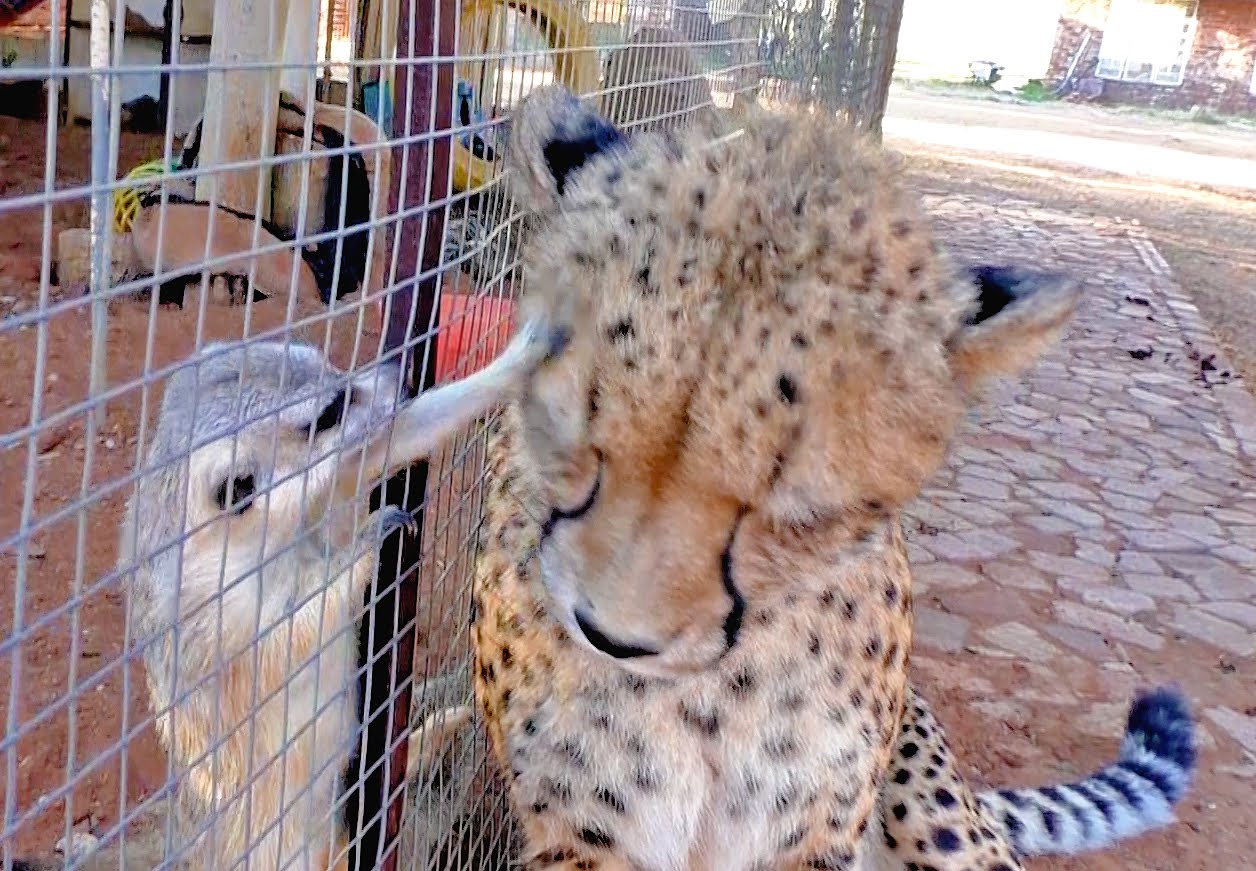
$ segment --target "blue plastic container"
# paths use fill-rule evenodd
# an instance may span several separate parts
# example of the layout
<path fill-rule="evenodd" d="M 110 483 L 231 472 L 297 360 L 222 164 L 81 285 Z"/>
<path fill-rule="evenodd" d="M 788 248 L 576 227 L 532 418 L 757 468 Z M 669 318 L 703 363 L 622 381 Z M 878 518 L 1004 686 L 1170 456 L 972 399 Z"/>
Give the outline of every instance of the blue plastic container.
<path fill-rule="evenodd" d="M 363 110 L 366 115 L 373 120 L 379 119 L 380 129 L 387 136 L 391 138 L 394 134 L 392 126 L 393 114 L 393 104 L 391 88 L 387 82 L 375 81 L 363 85 Z M 383 111 L 380 115 L 380 96 L 382 90 L 383 96 Z"/>

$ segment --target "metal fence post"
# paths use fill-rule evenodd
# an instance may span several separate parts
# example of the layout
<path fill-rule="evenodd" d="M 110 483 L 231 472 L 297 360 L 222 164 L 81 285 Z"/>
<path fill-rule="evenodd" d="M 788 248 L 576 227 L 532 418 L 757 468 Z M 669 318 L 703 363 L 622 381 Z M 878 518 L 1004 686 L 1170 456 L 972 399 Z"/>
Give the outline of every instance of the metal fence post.
<path fill-rule="evenodd" d="M 108 300 L 112 276 L 110 248 L 111 195 L 108 190 L 110 158 L 110 115 L 112 75 L 110 68 L 110 0 L 92 0 L 90 8 L 90 60 L 93 73 L 91 96 L 91 170 L 92 192 L 90 214 L 91 251 L 90 290 L 92 301 L 89 396 L 96 398 L 104 391 L 107 376 Z M 94 422 L 99 426 L 106 422 L 107 406 L 103 399 L 97 402 L 93 412 Z"/>

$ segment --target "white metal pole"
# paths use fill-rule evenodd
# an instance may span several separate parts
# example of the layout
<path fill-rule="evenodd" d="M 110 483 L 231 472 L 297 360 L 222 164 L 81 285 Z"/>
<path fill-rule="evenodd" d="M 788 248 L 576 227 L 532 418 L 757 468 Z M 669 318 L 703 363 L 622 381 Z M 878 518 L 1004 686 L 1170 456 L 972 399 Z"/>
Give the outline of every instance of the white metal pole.
<path fill-rule="evenodd" d="M 110 0 L 91 0 L 89 58 L 92 71 L 91 146 L 91 173 L 92 191 L 90 211 L 91 251 L 91 274 L 90 285 L 92 317 L 89 386 L 89 396 L 98 401 L 94 408 L 95 421 L 98 426 L 106 423 L 106 407 L 101 395 L 106 389 L 109 291 L 112 278 L 110 246 L 111 240 L 111 195 L 107 188 L 109 183 L 110 115 Z"/>

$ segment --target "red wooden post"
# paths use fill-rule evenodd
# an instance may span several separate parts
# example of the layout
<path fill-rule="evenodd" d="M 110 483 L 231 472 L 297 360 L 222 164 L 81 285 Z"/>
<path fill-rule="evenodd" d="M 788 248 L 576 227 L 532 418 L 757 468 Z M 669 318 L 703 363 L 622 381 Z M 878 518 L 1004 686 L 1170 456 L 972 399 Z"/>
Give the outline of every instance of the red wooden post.
<path fill-rule="evenodd" d="M 428 477 L 427 462 L 421 462 L 382 485 L 384 501 L 418 510 L 415 536 L 403 533 L 390 536 L 381 549 L 379 575 L 367 598 L 368 610 L 360 631 L 366 749 L 358 767 L 350 766 L 352 786 L 346 809 L 350 833 L 359 846 L 350 853 L 351 868 L 397 871 L 397 845 L 404 809 L 404 779 L 415 642 L 418 577 L 423 519 L 421 510 Z M 449 134 L 429 139 L 432 133 L 452 128 L 453 58 L 456 51 L 456 3 L 451 0 L 399 0 L 395 87 L 392 139 L 401 141 L 393 149 L 389 213 L 398 214 L 447 197 L 451 151 Z M 400 221 L 392 230 L 399 238 L 395 288 L 383 308 L 386 349 L 393 352 L 427 336 L 434 323 L 439 277 L 432 272 L 439 266 L 444 228 L 444 209 L 434 207 Z M 410 355 L 409 389 L 416 394 L 435 382 L 436 353 L 424 354 L 421 340 Z M 430 57 L 451 58 L 433 65 Z"/>

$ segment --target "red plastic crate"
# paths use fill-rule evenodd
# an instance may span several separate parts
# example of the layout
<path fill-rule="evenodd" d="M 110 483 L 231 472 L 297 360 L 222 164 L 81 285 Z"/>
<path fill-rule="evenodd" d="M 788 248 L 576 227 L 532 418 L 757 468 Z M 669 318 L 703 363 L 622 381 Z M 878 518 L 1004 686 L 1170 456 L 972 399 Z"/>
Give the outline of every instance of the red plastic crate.
<path fill-rule="evenodd" d="M 440 303 L 439 330 L 436 340 L 436 379 L 438 384 L 454 378 L 465 377 L 481 369 L 494 359 L 509 342 L 513 328 L 514 300 L 507 298 L 446 292 L 442 294 Z"/>

